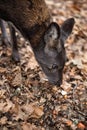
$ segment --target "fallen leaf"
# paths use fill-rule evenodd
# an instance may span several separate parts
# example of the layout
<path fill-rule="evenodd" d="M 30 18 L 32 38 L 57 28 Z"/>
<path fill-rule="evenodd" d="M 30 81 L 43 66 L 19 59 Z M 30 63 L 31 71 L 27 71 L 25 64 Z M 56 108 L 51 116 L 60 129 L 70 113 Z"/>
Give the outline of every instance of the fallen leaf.
<path fill-rule="evenodd" d="M 84 124 L 80 123 L 79 123 L 77 127 L 78 128 L 82 130 L 84 130 L 86 128 Z"/>
<path fill-rule="evenodd" d="M 6 68 L 0 67 L 0 73 L 4 73 L 8 70 Z"/>
<path fill-rule="evenodd" d="M 67 126 L 71 126 L 72 125 L 72 121 L 69 120 L 66 122 Z"/>
<path fill-rule="evenodd" d="M 12 83 L 13 86 L 20 86 L 22 83 L 22 79 L 20 71 L 19 73 L 16 73 L 16 75 L 13 80 Z"/>
<path fill-rule="evenodd" d="M 5 116 L 1 118 L 0 121 L 0 125 L 5 125 L 7 121 L 7 117 Z"/>
<path fill-rule="evenodd" d="M 38 129 L 35 125 L 28 123 L 24 122 L 22 125 L 22 129 L 25 130 L 40 130 L 42 129 Z"/>
<path fill-rule="evenodd" d="M 29 104 L 22 106 L 22 108 L 25 113 L 26 114 L 30 117 L 36 118 L 40 118 L 43 114 L 43 106 L 39 106 L 35 103 L 30 103 L 32 104 L 27 105 Z"/>

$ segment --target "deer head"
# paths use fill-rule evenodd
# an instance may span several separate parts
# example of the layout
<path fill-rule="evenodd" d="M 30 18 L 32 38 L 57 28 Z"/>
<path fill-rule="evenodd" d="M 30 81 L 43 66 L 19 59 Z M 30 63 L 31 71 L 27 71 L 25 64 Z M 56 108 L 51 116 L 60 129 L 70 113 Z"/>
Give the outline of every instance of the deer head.
<path fill-rule="evenodd" d="M 63 70 L 66 60 L 66 53 L 64 45 L 65 45 L 65 42 L 68 37 L 71 33 L 74 25 L 74 19 L 72 18 L 68 19 L 61 25 L 61 28 L 57 23 L 53 22 L 50 24 L 45 33 L 39 47 L 37 48 L 39 49 L 34 50 L 35 56 L 38 62 L 42 68 L 42 69 L 48 78 L 48 79 L 50 82 L 59 86 L 62 84 L 62 78 Z"/>

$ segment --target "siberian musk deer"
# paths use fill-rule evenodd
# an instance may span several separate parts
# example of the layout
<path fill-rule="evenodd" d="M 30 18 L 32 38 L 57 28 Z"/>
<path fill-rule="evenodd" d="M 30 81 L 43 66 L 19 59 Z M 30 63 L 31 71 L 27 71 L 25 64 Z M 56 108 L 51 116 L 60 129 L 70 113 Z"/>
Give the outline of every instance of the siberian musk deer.
<path fill-rule="evenodd" d="M 71 33 L 75 22 L 74 23 L 74 19 L 72 18 L 67 19 L 61 26 L 61 28 L 57 23 L 53 22 L 52 23 L 52 19 L 48 9 L 46 5 L 45 0 L 0 0 L 0 18 L 1 18 L 7 21 L 11 21 L 16 27 L 23 35 L 23 36 L 29 40 L 34 53 L 36 59 L 42 68 L 42 69 L 48 78 L 48 79 L 50 82 L 59 86 L 62 84 L 62 74 L 63 70 L 66 60 L 66 54 L 64 46 L 66 40 Z"/>

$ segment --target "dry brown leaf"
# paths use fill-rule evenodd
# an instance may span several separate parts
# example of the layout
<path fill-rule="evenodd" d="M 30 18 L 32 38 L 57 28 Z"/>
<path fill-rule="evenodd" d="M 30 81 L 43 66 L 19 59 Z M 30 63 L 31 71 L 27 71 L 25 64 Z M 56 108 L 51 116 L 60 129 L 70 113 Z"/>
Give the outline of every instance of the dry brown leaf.
<path fill-rule="evenodd" d="M 0 67 L 0 73 L 4 73 L 8 70 L 6 68 Z"/>
<path fill-rule="evenodd" d="M 22 79 L 20 71 L 19 74 L 18 72 L 12 82 L 12 85 L 15 86 L 20 86 L 22 83 Z"/>
<path fill-rule="evenodd" d="M 6 104 L 5 102 L 0 102 L 0 111 L 2 111 L 5 112 L 3 111 Z"/>
<path fill-rule="evenodd" d="M 32 104 L 24 104 L 26 105 L 22 106 L 22 110 L 27 114 L 29 115 L 29 116 L 33 114 L 34 110 L 34 106 L 33 108 Z"/>
<path fill-rule="evenodd" d="M 4 112 L 8 112 L 14 105 L 9 99 L 6 99 L 6 102 L 1 102 L 0 105 L 0 111 Z"/>
<path fill-rule="evenodd" d="M 66 82 L 65 82 L 60 86 L 63 88 L 66 93 L 70 91 L 71 89 L 71 84 L 70 84 Z"/>
<path fill-rule="evenodd" d="M 69 120 L 65 123 L 69 126 L 73 125 L 72 124 L 72 121 Z"/>
<path fill-rule="evenodd" d="M 30 58 L 26 66 L 25 70 L 27 73 L 28 69 L 34 69 L 38 66 L 39 66 L 34 57 L 34 56 Z"/>
<path fill-rule="evenodd" d="M 18 115 L 20 108 L 20 107 L 17 103 L 15 104 L 14 105 L 11 109 L 10 112 L 13 113 L 17 114 Z"/>
<path fill-rule="evenodd" d="M 36 118 L 40 118 L 43 114 L 43 106 L 39 106 L 35 103 L 30 103 L 32 104 L 27 105 L 29 104 L 22 106 L 22 110 L 25 111 L 23 112 L 29 116 L 29 119 L 31 117 Z"/>
<path fill-rule="evenodd" d="M 5 125 L 7 122 L 7 117 L 5 116 L 1 118 L 0 121 L 0 125 Z"/>
<path fill-rule="evenodd" d="M 34 125 L 29 123 L 28 123 L 23 123 L 22 125 L 22 129 L 25 130 L 41 130 L 39 129 Z"/>
<path fill-rule="evenodd" d="M 84 124 L 80 123 L 79 123 L 77 127 L 78 128 L 82 130 L 84 130 L 86 128 Z"/>
<path fill-rule="evenodd" d="M 8 112 L 14 105 L 9 99 L 6 99 L 6 101 L 5 105 L 3 109 L 4 112 Z"/>
<path fill-rule="evenodd" d="M 79 8 L 78 4 L 74 3 L 72 7 L 74 10 L 80 11 L 80 6 Z"/>
<path fill-rule="evenodd" d="M 30 105 L 26 104 L 20 107 L 20 106 L 17 106 L 17 109 L 16 108 L 13 108 L 11 112 L 13 112 L 13 118 L 14 120 L 18 121 L 20 118 L 21 120 L 27 120 L 29 118 L 33 117 L 33 118 L 40 118 L 43 115 L 43 107 L 41 106 L 37 106 L 36 103 L 33 104 L 33 103 L 32 104 L 29 104 Z M 17 111 L 17 110 L 19 110 Z"/>
<path fill-rule="evenodd" d="M 21 70 L 19 66 L 16 66 L 13 70 L 12 68 L 12 73 L 19 72 L 21 72 Z"/>
<path fill-rule="evenodd" d="M 0 99 L 5 97 L 5 95 L 4 95 L 6 92 L 6 90 L 2 89 L 0 91 Z"/>
<path fill-rule="evenodd" d="M 13 120 L 14 120 L 18 121 L 19 119 L 24 120 L 25 120 L 29 117 L 26 115 L 25 114 L 20 108 L 20 106 L 18 112 L 19 113 L 13 113 Z"/>
<path fill-rule="evenodd" d="M 71 61 L 74 65 L 75 65 L 80 69 L 82 69 L 83 68 L 82 59 L 81 57 L 77 57 L 75 58 Z"/>
<path fill-rule="evenodd" d="M 34 113 L 36 118 L 40 118 L 44 113 L 43 111 L 43 107 L 41 106 L 34 106 Z"/>
<path fill-rule="evenodd" d="M 0 85 L 3 86 L 4 84 L 7 80 L 8 79 L 2 79 L 4 80 L 0 80 Z"/>

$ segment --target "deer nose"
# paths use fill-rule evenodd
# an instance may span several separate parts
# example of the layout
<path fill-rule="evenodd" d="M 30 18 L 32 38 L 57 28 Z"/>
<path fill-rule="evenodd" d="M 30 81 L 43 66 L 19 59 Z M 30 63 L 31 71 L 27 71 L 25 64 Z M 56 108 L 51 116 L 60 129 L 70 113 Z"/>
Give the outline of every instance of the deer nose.
<path fill-rule="evenodd" d="M 57 81 L 56 84 L 56 85 L 60 87 L 60 85 L 63 83 L 61 81 Z"/>

